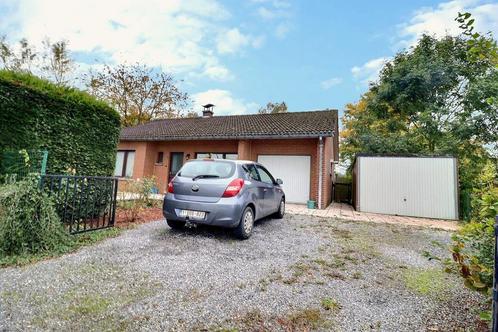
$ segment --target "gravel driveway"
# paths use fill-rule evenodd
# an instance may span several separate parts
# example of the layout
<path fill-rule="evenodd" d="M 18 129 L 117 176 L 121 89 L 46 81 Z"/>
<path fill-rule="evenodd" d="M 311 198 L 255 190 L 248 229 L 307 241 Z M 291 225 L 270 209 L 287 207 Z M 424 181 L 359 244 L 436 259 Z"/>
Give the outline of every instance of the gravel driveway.
<path fill-rule="evenodd" d="M 484 327 L 476 320 L 482 298 L 464 288 L 457 276 L 443 273 L 438 262 L 430 262 L 421 255 L 426 250 L 439 255 L 446 255 L 445 246 L 451 234 L 447 232 L 394 225 L 344 221 L 306 216 L 288 215 L 282 220 L 266 219 L 258 223 L 251 238 L 246 241 L 236 240 L 225 230 L 204 227 L 180 232 L 170 230 L 164 221 L 145 224 L 99 244 L 59 258 L 24 267 L 0 269 L 0 330 L 43 330 L 102 331 L 106 330 L 243 331 L 421 331 L 479 330 Z"/>

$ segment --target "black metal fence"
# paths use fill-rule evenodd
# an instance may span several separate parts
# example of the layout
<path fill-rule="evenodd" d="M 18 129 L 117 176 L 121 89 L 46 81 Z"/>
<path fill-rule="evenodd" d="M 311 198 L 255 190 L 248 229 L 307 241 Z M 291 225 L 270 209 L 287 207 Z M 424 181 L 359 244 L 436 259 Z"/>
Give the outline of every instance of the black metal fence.
<path fill-rule="evenodd" d="M 114 226 L 115 218 L 118 180 L 114 177 L 84 176 L 58 175 L 45 175 L 41 177 L 40 187 L 55 198 L 57 212 L 63 222 L 67 225 L 69 232 L 73 234 L 110 227 Z"/>

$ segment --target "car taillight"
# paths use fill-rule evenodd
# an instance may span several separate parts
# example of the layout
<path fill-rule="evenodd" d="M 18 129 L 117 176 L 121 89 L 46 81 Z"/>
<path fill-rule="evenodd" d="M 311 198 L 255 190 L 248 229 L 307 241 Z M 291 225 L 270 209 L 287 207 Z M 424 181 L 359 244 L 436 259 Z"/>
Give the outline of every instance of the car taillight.
<path fill-rule="evenodd" d="M 168 193 L 174 193 L 173 181 L 170 181 L 168 184 Z"/>
<path fill-rule="evenodd" d="M 223 197 L 231 197 L 235 196 L 239 193 L 242 188 L 244 184 L 244 180 L 240 178 L 237 178 L 230 182 L 230 183 L 225 190 L 222 196 Z"/>

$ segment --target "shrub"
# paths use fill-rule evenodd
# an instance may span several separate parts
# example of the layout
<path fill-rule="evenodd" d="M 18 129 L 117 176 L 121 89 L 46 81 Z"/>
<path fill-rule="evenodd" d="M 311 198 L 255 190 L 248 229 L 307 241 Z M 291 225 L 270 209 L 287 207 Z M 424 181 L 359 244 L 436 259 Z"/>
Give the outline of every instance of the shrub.
<path fill-rule="evenodd" d="M 35 177 L 31 177 L 23 181 L 0 187 L 0 252 L 4 255 L 14 255 L 28 253 L 38 253 L 48 251 L 52 251 L 69 244 L 70 239 L 56 212 L 53 200 L 45 193 L 38 188 L 38 179 Z"/>
<path fill-rule="evenodd" d="M 75 89 L 58 86 L 29 74 L 11 72 L 0 69 L 0 138 L 0 151 L 25 149 L 32 150 L 49 150 L 47 168 L 49 173 L 67 173 L 69 169 L 74 169 L 78 175 L 111 175 L 114 167 L 115 153 L 120 133 L 120 119 L 118 113 L 104 103 L 97 100 L 86 93 Z"/>
<path fill-rule="evenodd" d="M 473 201 L 473 220 L 469 223 L 463 226 L 460 231 L 453 236 L 453 242 L 450 248 L 453 260 L 456 264 L 461 275 L 465 280 L 465 284 L 469 287 L 483 292 L 487 292 L 492 288 L 493 274 L 494 250 L 494 219 L 498 212 L 498 189 L 495 185 L 496 173 L 496 168 L 493 163 L 488 163 L 480 177 L 480 188 L 474 190 Z"/>
<path fill-rule="evenodd" d="M 473 188 L 471 197 L 472 219 L 477 220 L 482 217 L 489 218 L 493 218 L 498 212 L 498 187 L 496 187 L 497 171 L 496 160 L 488 160 L 482 169 Z M 494 202 L 496 205 L 492 206 Z"/>
<path fill-rule="evenodd" d="M 453 236 L 453 242 L 451 246 L 452 257 L 460 274 L 464 278 L 466 287 L 483 292 L 487 292 L 492 288 L 493 276 L 494 246 L 494 220 L 490 219 L 485 222 L 472 222 L 464 226 L 458 233 Z"/>
<path fill-rule="evenodd" d="M 134 222 L 138 220 L 141 212 L 146 208 L 154 205 L 151 194 L 156 185 L 156 181 L 155 177 L 145 177 L 141 179 L 128 179 L 124 191 L 120 193 L 121 202 L 120 203 L 120 207 L 124 210 L 127 223 L 128 222 Z"/>

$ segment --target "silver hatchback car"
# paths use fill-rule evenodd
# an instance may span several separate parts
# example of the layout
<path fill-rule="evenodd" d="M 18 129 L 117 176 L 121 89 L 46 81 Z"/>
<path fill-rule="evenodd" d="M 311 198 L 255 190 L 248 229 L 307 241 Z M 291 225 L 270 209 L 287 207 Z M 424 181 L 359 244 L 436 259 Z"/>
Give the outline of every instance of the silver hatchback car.
<path fill-rule="evenodd" d="M 239 238 L 246 239 L 250 237 L 255 220 L 271 215 L 281 219 L 285 212 L 285 195 L 281 187 L 282 181 L 274 178 L 263 165 L 251 161 L 233 160 L 204 159 L 200 160 L 192 160 L 184 164 L 180 170 L 168 185 L 168 192 L 164 199 L 163 214 L 171 228 L 183 228 L 186 223 L 203 224 L 233 228 L 235 233 Z"/>

